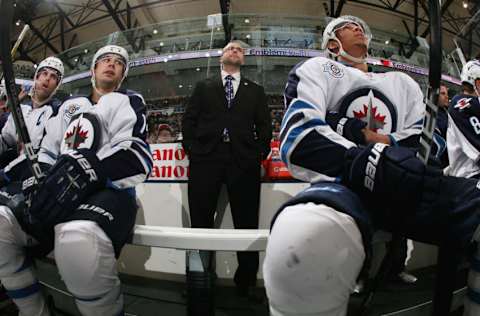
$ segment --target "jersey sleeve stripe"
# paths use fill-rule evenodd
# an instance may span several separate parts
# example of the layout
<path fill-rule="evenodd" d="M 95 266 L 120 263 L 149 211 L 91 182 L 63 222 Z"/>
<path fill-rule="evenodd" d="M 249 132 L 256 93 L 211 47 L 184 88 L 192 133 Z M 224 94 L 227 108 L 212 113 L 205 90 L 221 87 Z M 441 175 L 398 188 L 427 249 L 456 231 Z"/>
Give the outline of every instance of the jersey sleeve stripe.
<path fill-rule="evenodd" d="M 300 134 L 305 135 L 311 130 L 320 125 L 326 125 L 326 123 L 319 119 L 311 119 L 305 123 L 298 126 L 291 128 L 289 132 L 288 130 L 285 134 L 286 137 L 280 140 L 282 145 L 281 146 L 281 157 L 284 162 L 288 163 L 288 157 L 293 149 L 295 148 L 294 144 L 299 142 L 304 137 Z"/>

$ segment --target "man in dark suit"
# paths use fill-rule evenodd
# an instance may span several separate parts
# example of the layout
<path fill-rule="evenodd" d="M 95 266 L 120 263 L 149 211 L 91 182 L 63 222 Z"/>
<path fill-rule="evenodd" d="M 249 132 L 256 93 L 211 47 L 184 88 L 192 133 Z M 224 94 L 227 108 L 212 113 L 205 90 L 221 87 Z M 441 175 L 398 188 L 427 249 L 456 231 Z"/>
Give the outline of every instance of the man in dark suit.
<path fill-rule="evenodd" d="M 239 42 L 234 41 L 225 45 L 220 61 L 222 71 L 212 78 L 198 82 L 187 106 L 183 119 L 183 146 L 190 160 L 190 171 L 188 185 L 188 195 L 191 223 L 193 228 L 213 228 L 217 201 L 222 184 L 226 184 L 235 228 L 246 229 L 258 229 L 260 185 L 260 161 L 269 154 L 272 130 L 269 112 L 263 87 L 256 84 L 240 75 L 240 68 L 244 63 L 244 52 Z M 235 283 L 240 294 L 247 295 L 250 287 L 255 285 L 259 262 L 258 252 L 238 252 L 237 256 L 239 265 L 234 277 Z"/>

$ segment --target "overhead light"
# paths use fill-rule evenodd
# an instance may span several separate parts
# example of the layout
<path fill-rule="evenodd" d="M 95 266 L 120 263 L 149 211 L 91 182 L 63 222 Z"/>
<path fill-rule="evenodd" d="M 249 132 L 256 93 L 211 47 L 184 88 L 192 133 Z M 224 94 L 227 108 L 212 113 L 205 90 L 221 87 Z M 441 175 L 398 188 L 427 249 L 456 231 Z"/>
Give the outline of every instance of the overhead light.
<path fill-rule="evenodd" d="M 246 24 L 250 23 L 250 21 L 247 17 L 244 21 Z"/>
<path fill-rule="evenodd" d="M 78 58 L 76 58 L 75 57 L 74 62 L 78 62 Z"/>
<path fill-rule="evenodd" d="M 161 46 L 164 46 L 164 43 L 162 42 L 161 41 L 159 45 Z"/>
<path fill-rule="evenodd" d="M 196 69 L 197 72 L 201 70 L 200 69 L 198 66 Z"/>
<path fill-rule="evenodd" d="M 468 7 L 468 3 L 465 1 L 463 1 L 463 6 L 466 10 Z"/>
<path fill-rule="evenodd" d="M 15 24 L 17 25 L 15 26 L 20 26 L 21 23 L 19 19 L 18 22 L 17 20 Z"/>
<path fill-rule="evenodd" d="M 389 40 L 385 40 L 385 44 L 387 45 L 391 42 Z"/>
<path fill-rule="evenodd" d="M 158 30 L 157 29 L 153 29 L 153 34 L 157 34 L 158 32 Z"/>
<path fill-rule="evenodd" d="M 177 87 L 182 88 L 183 88 L 183 85 L 181 84 Z"/>
<path fill-rule="evenodd" d="M 84 51 L 85 54 L 89 52 L 88 51 L 90 50 L 86 49 Z"/>
<path fill-rule="evenodd" d="M 250 39 L 251 37 L 250 33 L 249 35 L 248 33 L 246 36 L 247 39 Z"/>
<path fill-rule="evenodd" d="M 32 66 L 36 69 L 38 66 L 39 65 L 35 64 Z"/>

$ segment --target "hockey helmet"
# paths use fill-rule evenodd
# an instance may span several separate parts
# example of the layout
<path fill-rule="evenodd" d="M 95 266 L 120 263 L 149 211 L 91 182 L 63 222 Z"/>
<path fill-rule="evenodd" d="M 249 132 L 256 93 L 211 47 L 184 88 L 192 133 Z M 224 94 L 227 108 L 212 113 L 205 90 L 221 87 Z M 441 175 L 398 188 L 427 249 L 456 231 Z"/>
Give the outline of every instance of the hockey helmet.
<path fill-rule="evenodd" d="M 463 66 L 461 74 L 461 79 L 462 83 L 467 83 L 475 87 L 475 81 L 476 79 L 480 79 L 480 61 L 478 60 L 472 60 L 470 61 L 469 61 Z"/>
<path fill-rule="evenodd" d="M 115 54 L 121 57 L 124 64 L 124 72 L 122 78 L 118 84 L 117 89 L 118 89 L 125 78 L 127 77 L 129 69 L 129 56 L 127 51 L 125 48 L 115 45 L 107 45 L 97 50 L 92 60 L 91 69 L 92 76 L 91 79 L 92 85 L 96 90 L 96 85 L 95 81 L 94 70 L 95 66 L 100 59 L 106 55 L 111 54 Z"/>
<path fill-rule="evenodd" d="M 53 70 L 57 73 L 58 78 L 58 82 L 57 86 L 60 86 L 64 76 L 64 67 L 63 63 L 60 59 L 56 57 L 50 56 L 43 60 L 37 67 L 34 76 L 34 80 L 36 79 L 41 70 L 45 68 L 49 68 Z"/>
<path fill-rule="evenodd" d="M 337 38 L 336 32 L 342 28 L 350 24 L 354 24 L 360 27 L 364 34 L 367 39 L 367 48 L 372 38 L 372 33 L 366 22 L 359 18 L 354 16 L 348 15 L 344 15 L 330 21 L 325 28 L 323 35 L 321 48 L 328 51 L 328 53 L 336 57 L 341 55 L 355 62 L 361 63 L 365 62 L 365 58 L 357 58 L 350 55 L 344 51 L 341 41 Z M 331 39 L 335 41 L 339 44 L 339 52 L 333 52 L 328 49 L 328 43 Z"/>
<path fill-rule="evenodd" d="M 34 83 L 29 93 L 30 96 L 39 103 L 44 104 L 50 100 L 54 96 L 56 92 L 59 88 L 63 80 L 64 76 L 64 67 L 63 63 L 60 59 L 56 57 L 51 56 L 44 59 L 37 67 L 33 79 L 34 79 Z M 44 68 L 47 68 L 54 71 L 57 75 L 58 79 L 57 84 L 55 88 L 46 100 L 41 101 L 34 99 L 36 98 L 35 93 L 35 81 L 38 75 Z"/>

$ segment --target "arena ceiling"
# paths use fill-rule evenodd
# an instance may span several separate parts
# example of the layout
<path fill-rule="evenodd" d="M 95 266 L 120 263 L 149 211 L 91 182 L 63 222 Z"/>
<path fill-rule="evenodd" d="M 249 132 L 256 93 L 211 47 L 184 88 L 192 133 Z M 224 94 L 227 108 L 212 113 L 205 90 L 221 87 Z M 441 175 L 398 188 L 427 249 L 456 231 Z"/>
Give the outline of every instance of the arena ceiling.
<path fill-rule="evenodd" d="M 35 63 L 48 55 L 57 54 L 72 47 L 107 35 L 114 32 L 177 19 L 205 16 L 217 13 L 228 13 L 233 14 L 250 13 L 319 17 L 353 14 L 363 18 L 373 28 L 409 36 L 410 40 L 403 44 L 415 49 L 418 44 L 416 40 L 417 36 L 428 38 L 429 34 L 428 21 L 428 0 L 296 0 L 142 0 L 16 0 L 15 32 L 19 33 L 26 22 L 31 26 L 32 31 L 20 48 L 16 58 L 20 60 L 28 60 Z M 477 55 L 480 50 L 480 7 L 480 1 L 456 0 L 440 0 L 442 10 L 443 46 L 446 53 L 455 49 L 455 40 L 468 57 Z"/>

